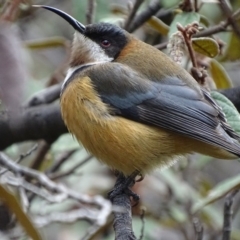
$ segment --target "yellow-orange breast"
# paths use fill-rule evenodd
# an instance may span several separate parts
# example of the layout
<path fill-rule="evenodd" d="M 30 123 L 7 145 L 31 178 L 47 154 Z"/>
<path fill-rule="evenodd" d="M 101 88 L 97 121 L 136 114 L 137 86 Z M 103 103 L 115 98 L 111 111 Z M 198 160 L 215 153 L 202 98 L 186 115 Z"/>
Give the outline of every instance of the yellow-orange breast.
<path fill-rule="evenodd" d="M 120 117 L 111 115 L 109 107 L 101 101 L 88 76 L 81 79 L 76 79 L 69 84 L 64 91 L 61 97 L 61 108 L 63 119 L 70 132 L 75 135 L 78 141 L 82 143 L 84 147 L 100 160 L 111 167 L 120 171 L 127 175 L 132 173 L 136 169 L 144 173 L 149 171 L 158 166 L 169 164 L 174 160 L 174 157 L 195 151 L 207 153 L 206 147 L 211 155 L 220 155 L 219 148 L 217 152 L 215 147 L 209 148 L 209 145 L 179 135 L 162 129 L 145 125 Z"/>

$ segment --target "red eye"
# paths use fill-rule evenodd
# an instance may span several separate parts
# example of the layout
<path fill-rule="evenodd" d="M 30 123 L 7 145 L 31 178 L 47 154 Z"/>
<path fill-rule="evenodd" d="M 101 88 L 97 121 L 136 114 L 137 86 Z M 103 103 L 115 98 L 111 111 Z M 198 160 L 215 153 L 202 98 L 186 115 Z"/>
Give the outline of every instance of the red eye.
<path fill-rule="evenodd" d="M 110 46 L 112 44 L 107 40 L 106 39 L 102 41 L 101 44 L 104 48 L 105 46 L 105 48 Z"/>

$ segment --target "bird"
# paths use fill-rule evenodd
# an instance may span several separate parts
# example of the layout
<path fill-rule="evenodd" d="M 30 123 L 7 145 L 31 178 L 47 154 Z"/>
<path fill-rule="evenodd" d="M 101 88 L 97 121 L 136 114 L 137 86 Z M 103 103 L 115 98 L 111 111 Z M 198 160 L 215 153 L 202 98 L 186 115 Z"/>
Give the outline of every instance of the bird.
<path fill-rule="evenodd" d="M 110 167 L 120 172 L 125 176 L 129 176 L 135 171 L 145 175 L 158 168 L 169 166 L 182 157 L 194 152 L 222 159 L 236 159 L 240 157 L 239 135 L 231 128 L 221 108 L 214 100 L 209 92 L 199 84 L 187 71 L 172 60 L 166 55 L 152 46 L 142 41 L 118 26 L 108 23 L 94 23 L 86 26 L 68 14 L 56 8 L 43 5 L 36 5 L 53 12 L 67 21 L 75 30 L 72 46 L 69 67 L 61 91 L 60 102 L 62 117 L 68 129 L 84 147 L 98 159 Z"/>

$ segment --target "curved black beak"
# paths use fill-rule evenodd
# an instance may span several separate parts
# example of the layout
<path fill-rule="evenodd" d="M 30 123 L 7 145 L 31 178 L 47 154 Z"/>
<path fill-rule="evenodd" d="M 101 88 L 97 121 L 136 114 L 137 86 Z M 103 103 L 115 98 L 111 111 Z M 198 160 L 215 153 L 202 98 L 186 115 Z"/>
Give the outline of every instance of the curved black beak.
<path fill-rule="evenodd" d="M 84 34 L 85 30 L 85 26 L 74 18 L 68 14 L 56 8 L 44 5 L 32 5 L 32 7 L 40 7 L 51 11 L 55 13 L 67 21 L 75 30 L 80 32 L 80 33 Z"/>

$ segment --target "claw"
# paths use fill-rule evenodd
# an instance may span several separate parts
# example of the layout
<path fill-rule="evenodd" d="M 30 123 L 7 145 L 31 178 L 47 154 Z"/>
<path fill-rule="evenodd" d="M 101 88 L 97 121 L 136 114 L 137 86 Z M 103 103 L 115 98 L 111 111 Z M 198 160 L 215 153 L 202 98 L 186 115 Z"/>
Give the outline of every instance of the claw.
<path fill-rule="evenodd" d="M 130 176 L 126 177 L 121 173 L 119 173 L 116 183 L 112 191 L 109 192 L 108 196 L 111 201 L 118 195 L 120 195 L 124 193 L 126 194 L 133 199 L 134 203 L 133 206 L 135 206 L 139 203 L 140 197 L 130 189 L 135 183 L 136 182 L 142 181 L 142 180 L 144 177 L 138 171 L 134 171 Z M 135 179 L 137 175 L 140 175 L 140 178 L 136 180 Z"/>

